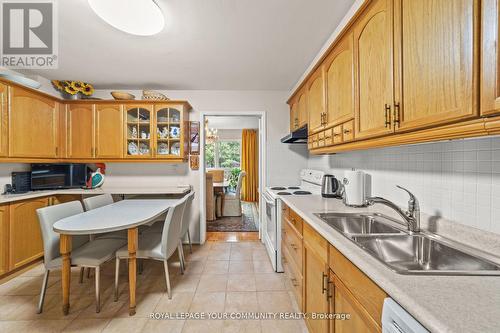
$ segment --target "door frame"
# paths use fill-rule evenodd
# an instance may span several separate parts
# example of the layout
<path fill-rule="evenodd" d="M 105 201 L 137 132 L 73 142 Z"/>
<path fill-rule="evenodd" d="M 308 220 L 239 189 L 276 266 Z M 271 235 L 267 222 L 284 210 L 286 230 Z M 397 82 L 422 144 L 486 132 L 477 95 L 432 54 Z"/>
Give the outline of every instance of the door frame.
<path fill-rule="evenodd" d="M 234 112 L 212 111 L 208 111 L 204 112 L 200 112 L 200 157 L 199 166 L 200 210 L 200 244 L 204 244 L 206 240 L 206 186 L 205 175 L 206 171 L 205 162 L 205 123 L 206 117 L 213 116 L 235 117 L 248 116 L 259 118 L 258 148 L 259 146 L 259 183 L 258 188 L 259 196 L 258 200 L 259 204 L 259 238 L 262 242 L 263 214 L 263 201 L 262 192 L 265 187 L 267 174 L 266 165 L 266 139 L 267 135 L 266 118 L 266 112 L 262 111 L 244 111 Z"/>

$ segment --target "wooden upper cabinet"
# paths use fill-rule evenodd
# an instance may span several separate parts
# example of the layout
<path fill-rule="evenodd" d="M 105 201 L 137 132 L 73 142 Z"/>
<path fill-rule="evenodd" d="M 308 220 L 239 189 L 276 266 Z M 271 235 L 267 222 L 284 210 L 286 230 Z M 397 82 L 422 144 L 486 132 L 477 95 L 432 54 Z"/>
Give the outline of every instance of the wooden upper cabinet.
<path fill-rule="evenodd" d="M 478 58 L 476 46 L 478 42 L 478 0 L 395 0 L 395 36 L 396 72 L 395 109 L 394 120 L 396 130 L 416 129 L 477 116 L 478 112 L 476 85 Z M 494 59 L 492 54 L 492 61 L 498 62 L 498 58 Z M 492 70 L 491 75 L 496 75 Z M 499 15 L 497 10 L 494 14 Z"/>
<path fill-rule="evenodd" d="M 308 124 L 308 110 L 307 99 L 305 89 L 303 89 L 298 93 L 297 101 L 298 105 L 297 108 L 297 114 L 298 124 L 297 128 L 300 128 L 307 124 Z"/>
<path fill-rule="evenodd" d="M 10 93 L 9 126 L 9 157 L 52 158 L 57 157 L 58 143 L 58 111 L 55 101 L 51 99 L 18 87 L 10 87 Z"/>
<path fill-rule="evenodd" d="M 94 106 L 90 104 L 81 103 L 83 104 L 69 104 L 66 106 L 67 128 L 67 158 L 94 158 L 94 143 L 93 139 L 94 135 Z"/>
<path fill-rule="evenodd" d="M 8 86 L 0 83 L 0 157 L 4 157 L 8 156 Z"/>
<path fill-rule="evenodd" d="M 481 29 L 482 33 L 481 48 L 480 96 L 481 114 L 485 116 L 500 113 L 500 55 L 498 46 L 499 40 L 499 20 L 500 12 L 498 0 L 482 0 L 482 9 L 481 18 L 482 16 Z"/>
<path fill-rule="evenodd" d="M 383 135 L 394 132 L 390 122 L 390 108 L 393 102 L 393 37 L 393 0 L 373 0 L 362 15 L 354 27 L 354 47 L 356 94 L 355 103 L 355 138 L 364 138 Z"/>
<path fill-rule="evenodd" d="M 23 201 L 10 204 L 10 210 L 9 214 L 10 220 L 10 244 L 9 248 L 10 264 L 10 269 L 14 269 L 32 261 L 37 258 L 43 256 L 43 244 L 39 222 L 36 212 L 37 209 L 48 206 L 48 198 L 41 198 Z"/>
<path fill-rule="evenodd" d="M 299 114 L 298 109 L 299 107 L 297 99 L 294 97 L 290 102 L 290 130 L 291 132 L 299 128 Z"/>
<path fill-rule="evenodd" d="M 111 104 L 97 104 L 95 107 L 95 158 L 121 158 L 123 155 L 123 147 L 124 143 L 123 134 L 124 130 L 123 121 L 123 111 L 121 105 Z"/>
<path fill-rule="evenodd" d="M 353 56 L 353 35 L 350 31 L 334 48 L 325 60 L 324 65 L 325 69 L 326 91 L 327 126 L 332 125 L 336 125 L 354 118 L 354 79 Z"/>
<path fill-rule="evenodd" d="M 321 65 L 311 76 L 306 84 L 307 110 L 309 118 L 308 127 L 310 134 L 319 130 L 323 127 L 323 122 L 325 111 L 325 102 L 324 77 L 323 68 Z"/>

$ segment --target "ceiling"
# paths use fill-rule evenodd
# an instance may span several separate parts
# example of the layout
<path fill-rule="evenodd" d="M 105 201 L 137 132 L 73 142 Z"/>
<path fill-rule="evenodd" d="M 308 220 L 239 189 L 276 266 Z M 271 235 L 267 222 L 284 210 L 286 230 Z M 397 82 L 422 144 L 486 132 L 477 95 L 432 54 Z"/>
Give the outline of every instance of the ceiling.
<path fill-rule="evenodd" d="M 90 9 L 86 0 L 58 1 L 59 21 L 59 70 L 40 70 L 31 72 L 52 79 L 81 80 L 92 83 L 99 89 L 139 89 L 143 88 L 162 89 L 240 90 L 290 90 L 303 73 L 355 0 L 156 0 L 166 15 L 167 27 L 160 34 L 149 37 L 138 37 L 118 31 L 103 21 Z"/>

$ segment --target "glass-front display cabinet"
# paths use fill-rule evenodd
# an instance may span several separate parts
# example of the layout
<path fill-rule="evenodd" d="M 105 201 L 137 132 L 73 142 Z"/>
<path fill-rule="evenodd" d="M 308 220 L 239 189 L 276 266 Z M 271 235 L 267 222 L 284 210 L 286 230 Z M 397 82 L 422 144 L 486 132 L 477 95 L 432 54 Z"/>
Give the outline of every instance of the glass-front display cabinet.
<path fill-rule="evenodd" d="M 186 106 L 181 104 L 157 104 L 155 107 L 155 130 L 156 134 L 155 153 L 155 158 L 178 159 L 186 159 L 188 139 L 187 112 Z"/>
<path fill-rule="evenodd" d="M 126 135 L 125 152 L 125 156 L 128 158 L 149 158 L 153 157 L 153 148 L 152 123 L 153 105 L 125 105 L 125 111 L 126 127 L 125 131 Z"/>

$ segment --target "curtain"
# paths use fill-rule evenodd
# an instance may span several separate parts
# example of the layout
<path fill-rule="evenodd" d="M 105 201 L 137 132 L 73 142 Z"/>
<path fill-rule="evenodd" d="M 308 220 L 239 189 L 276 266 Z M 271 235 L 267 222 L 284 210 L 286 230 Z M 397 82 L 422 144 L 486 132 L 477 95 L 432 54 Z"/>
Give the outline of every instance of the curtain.
<path fill-rule="evenodd" d="M 252 129 L 243 129 L 242 133 L 241 156 L 241 170 L 246 172 L 246 175 L 243 179 L 242 190 L 242 200 L 245 201 L 254 202 L 258 201 L 258 164 L 258 142 L 257 131 Z"/>

